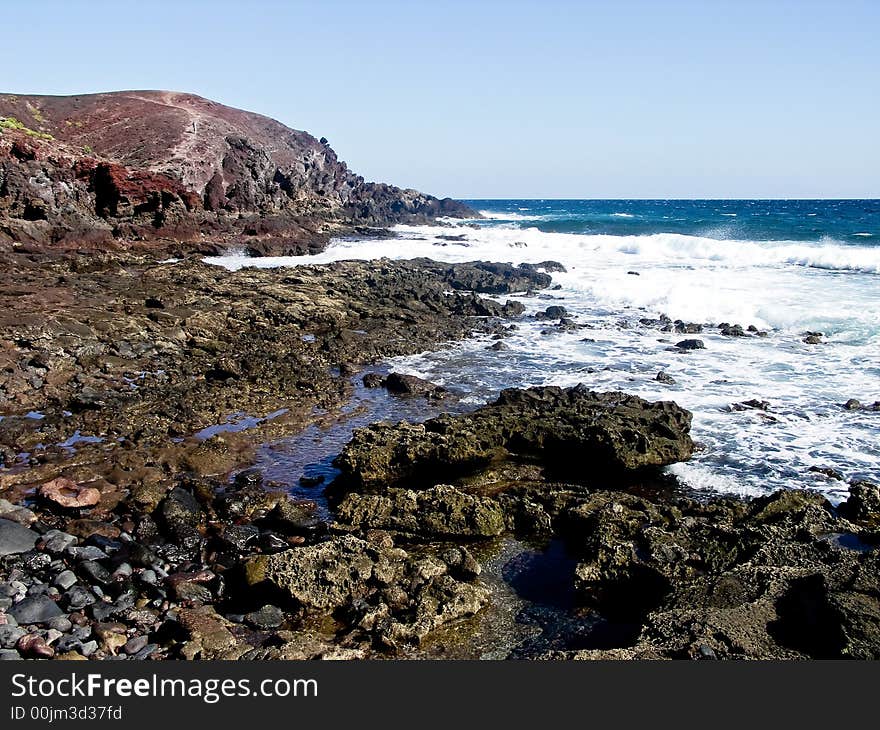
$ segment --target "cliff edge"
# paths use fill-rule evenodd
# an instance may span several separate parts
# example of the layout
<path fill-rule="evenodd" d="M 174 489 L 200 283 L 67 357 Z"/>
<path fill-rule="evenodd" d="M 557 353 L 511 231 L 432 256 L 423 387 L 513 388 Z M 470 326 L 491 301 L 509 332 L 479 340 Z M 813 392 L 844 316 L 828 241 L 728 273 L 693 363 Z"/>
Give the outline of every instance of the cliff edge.
<path fill-rule="evenodd" d="M 326 142 L 264 116 L 230 107 L 190 94 L 162 91 L 125 91 L 75 96 L 0 95 L 0 251 L 130 248 L 177 253 L 193 251 L 209 253 L 239 247 L 253 254 L 299 254 L 322 249 L 331 234 L 367 227 L 427 222 L 440 216 L 477 217 L 465 204 L 382 183 L 368 182 L 348 169 Z"/>

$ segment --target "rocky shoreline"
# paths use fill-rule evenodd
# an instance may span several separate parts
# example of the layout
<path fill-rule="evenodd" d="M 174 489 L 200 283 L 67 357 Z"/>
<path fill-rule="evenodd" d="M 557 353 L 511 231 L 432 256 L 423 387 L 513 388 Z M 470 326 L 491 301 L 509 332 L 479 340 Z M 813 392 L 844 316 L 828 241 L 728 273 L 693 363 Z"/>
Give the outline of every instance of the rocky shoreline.
<path fill-rule="evenodd" d="M 533 267 L 379 261 L 231 272 L 192 259 L 162 264 L 131 254 L 72 256 L 6 254 L 0 283 L 2 368 L 0 383 L 0 657 L 70 659 L 469 657 L 465 636 L 487 631 L 485 619 L 506 600 L 492 583 L 492 556 L 513 540 L 564 554 L 550 588 L 569 595 L 564 631 L 517 646 L 504 655 L 538 659 L 673 658 L 877 658 L 880 654 L 880 490 L 867 482 L 852 485 L 850 499 L 836 508 L 816 494 L 793 490 L 750 501 L 682 494 L 659 470 L 691 456 L 690 413 L 670 402 L 651 403 L 622 393 L 595 393 L 583 387 L 503 391 L 497 401 L 469 413 L 439 416 L 421 424 L 376 423 L 358 430 L 334 461 L 340 476 L 326 489 L 333 511 L 330 520 L 249 468 L 257 445 L 277 435 L 295 433 L 346 403 L 360 368 L 388 357 L 429 349 L 480 330 L 502 338 L 523 306 L 488 298 L 549 287 L 551 277 Z M 367 378 L 397 397 L 441 402 L 448 394 L 415 378 Z M 212 429 L 234 412 L 251 416 L 251 428 L 237 432 Z M 512 559 L 502 566 L 511 585 L 537 580 Z"/>

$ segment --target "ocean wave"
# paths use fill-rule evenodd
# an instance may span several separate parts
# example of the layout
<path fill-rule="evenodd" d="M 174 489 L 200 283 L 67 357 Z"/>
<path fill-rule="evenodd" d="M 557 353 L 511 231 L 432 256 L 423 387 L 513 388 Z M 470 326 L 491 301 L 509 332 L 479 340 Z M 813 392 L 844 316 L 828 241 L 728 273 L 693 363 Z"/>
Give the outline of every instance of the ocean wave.
<path fill-rule="evenodd" d="M 633 218 L 636 216 L 633 214 L 622 212 L 616 212 L 614 213 L 610 213 L 611 217 L 626 218 Z"/>
<path fill-rule="evenodd" d="M 519 213 L 483 210 L 480 210 L 479 213 L 485 218 L 490 220 L 511 221 L 534 221 L 543 219 L 546 216 L 536 215 L 527 215 Z"/>

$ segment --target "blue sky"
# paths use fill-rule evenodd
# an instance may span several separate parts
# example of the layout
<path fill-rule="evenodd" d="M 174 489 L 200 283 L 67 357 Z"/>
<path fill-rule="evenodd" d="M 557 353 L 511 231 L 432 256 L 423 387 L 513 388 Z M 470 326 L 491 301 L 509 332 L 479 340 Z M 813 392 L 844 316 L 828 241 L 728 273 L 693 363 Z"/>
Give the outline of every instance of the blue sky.
<path fill-rule="evenodd" d="M 619 198 L 646 197 L 880 197 L 880 1 L 729 2 L 518 0 L 495 1 L 245 2 L 124 2 L 13 2 L 5 0 L 2 92 L 63 94 L 135 88 L 161 88 L 193 92 L 235 106 L 257 111 L 327 139 L 345 161 L 366 177 L 460 198 L 523 197 Z"/>

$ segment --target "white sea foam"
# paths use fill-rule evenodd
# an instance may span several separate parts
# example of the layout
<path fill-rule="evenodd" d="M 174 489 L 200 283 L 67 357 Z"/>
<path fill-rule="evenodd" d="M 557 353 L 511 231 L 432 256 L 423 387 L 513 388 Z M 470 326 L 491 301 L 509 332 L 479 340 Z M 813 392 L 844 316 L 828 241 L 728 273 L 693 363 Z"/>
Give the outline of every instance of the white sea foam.
<path fill-rule="evenodd" d="M 623 212 L 616 212 L 611 214 L 612 217 L 627 218 L 632 218 L 636 217 L 632 214 Z"/>
<path fill-rule="evenodd" d="M 693 437 L 706 447 L 689 462 L 671 470 L 691 488 L 747 495 L 785 486 L 820 489 L 835 501 L 846 496 L 846 484 L 809 472 L 810 467 L 834 467 L 848 478 L 880 479 L 880 412 L 844 410 L 839 404 L 853 397 L 870 404 L 880 396 L 880 247 L 824 243 L 734 241 L 664 233 L 642 236 L 560 234 L 494 223 L 477 228 L 452 221 L 444 227 L 398 226 L 395 240 L 335 241 L 325 252 L 309 257 L 248 259 L 240 256 L 208 259 L 228 268 L 290 266 L 350 259 L 427 257 L 450 262 L 481 260 L 537 264 L 551 259 L 563 263 L 567 272 L 552 274 L 560 289 L 550 292 L 555 300 L 521 297 L 529 315 L 551 303 L 564 305 L 587 330 L 543 335 L 554 328 L 526 317 L 506 341 L 508 351 L 488 351 L 489 340 L 471 340 L 443 350 L 395 360 L 391 366 L 466 391 L 469 402 L 482 402 L 503 387 L 584 382 L 599 390 L 622 389 L 652 399 L 673 399 L 694 412 Z M 704 324 L 726 321 L 766 329 L 768 337 L 728 338 L 708 326 L 700 336 L 707 349 L 686 356 L 672 347 L 682 336 L 639 325 L 639 319 L 662 314 Z M 731 410 L 732 404 L 751 399 L 768 400 L 769 410 Z M 827 345 L 806 345 L 802 339 L 806 330 L 823 332 Z M 675 377 L 676 385 L 665 385 L 654 378 L 660 369 Z M 438 236 L 463 234 L 466 240 L 454 243 Z"/>

